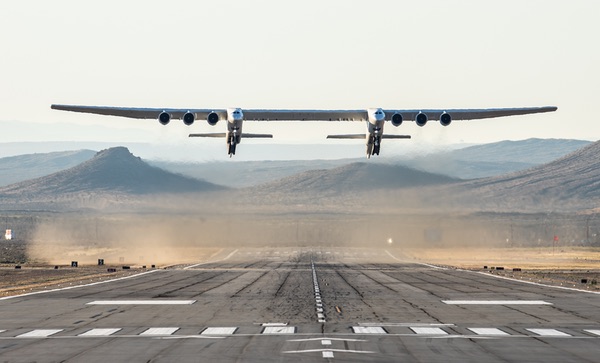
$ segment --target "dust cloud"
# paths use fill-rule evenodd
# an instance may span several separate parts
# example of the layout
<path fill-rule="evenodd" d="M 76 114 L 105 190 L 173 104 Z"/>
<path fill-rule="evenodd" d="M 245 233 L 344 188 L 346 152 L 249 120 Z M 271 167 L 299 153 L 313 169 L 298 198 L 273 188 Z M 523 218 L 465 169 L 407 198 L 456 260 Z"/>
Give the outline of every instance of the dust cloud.
<path fill-rule="evenodd" d="M 163 215 L 157 214 L 135 215 L 64 215 L 43 220 L 39 222 L 28 245 L 28 255 L 32 260 L 54 264 L 68 264 L 72 261 L 77 261 L 81 264 L 96 264 L 98 259 L 104 259 L 106 264 L 165 265 L 199 262 L 209 258 L 224 248 L 301 247 L 343 247 L 406 250 L 425 247 L 450 248 L 454 246 L 495 245 L 505 237 L 484 230 L 478 223 L 469 222 L 459 223 L 457 219 L 448 220 L 443 216 L 399 215 L 398 216 L 317 214 L 264 215 Z"/>
<path fill-rule="evenodd" d="M 271 198 L 234 195 L 228 198 L 215 199 L 186 197 L 154 198 L 149 202 L 123 203 L 122 207 L 78 213 L 71 212 L 45 216 L 37 221 L 28 243 L 28 256 L 32 260 L 54 264 L 69 264 L 72 260 L 84 264 L 96 264 L 98 259 L 104 259 L 106 264 L 163 265 L 203 262 L 227 248 L 321 247 L 328 248 L 363 248 L 375 250 L 387 250 L 401 258 L 450 263 L 458 259 L 478 261 L 484 256 L 499 254 L 498 249 L 534 248 L 541 251 L 556 247 L 553 243 L 554 236 L 560 236 L 560 246 L 600 246 L 600 220 L 597 216 L 471 212 L 454 208 L 451 196 L 444 194 L 419 193 L 409 188 L 400 191 L 372 190 L 364 194 L 325 195 L 310 202 L 296 194 L 270 194 Z"/>

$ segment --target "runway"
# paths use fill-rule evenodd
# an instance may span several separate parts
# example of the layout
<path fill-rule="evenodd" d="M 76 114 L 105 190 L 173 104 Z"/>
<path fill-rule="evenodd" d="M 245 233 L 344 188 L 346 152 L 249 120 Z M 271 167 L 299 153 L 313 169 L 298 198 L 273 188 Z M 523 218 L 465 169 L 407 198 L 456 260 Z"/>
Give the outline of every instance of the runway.
<path fill-rule="evenodd" d="M 400 251 L 330 248 L 242 248 L 224 250 L 210 262 L 150 271 L 131 278 L 61 290 L 0 300 L 0 362 L 95 362 L 118 361 L 141 362 L 298 362 L 344 361 L 352 362 L 597 362 L 600 355 L 600 295 L 501 279 L 484 274 L 404 261 Z"/>

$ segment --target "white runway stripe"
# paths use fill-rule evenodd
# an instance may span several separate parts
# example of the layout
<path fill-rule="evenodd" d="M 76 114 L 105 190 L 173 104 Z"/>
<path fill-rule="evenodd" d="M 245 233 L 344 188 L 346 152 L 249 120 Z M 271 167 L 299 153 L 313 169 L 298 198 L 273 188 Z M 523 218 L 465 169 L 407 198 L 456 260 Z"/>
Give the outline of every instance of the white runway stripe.
<path fill-rule="evenodd" d="M 441 329 L 436 327 L 410 327 L 410 329 L 414 331 L 416 334 L 425 335 L 447 335 L 448 333 Z"/>
<path fill-rule="evenodd" d="M 167 327 L 165 328 L 150 328 L 140 334 L 140 335 L 145 336 L 152 335 L 171 335 L 179 329 L 178 327 Z"/>
<path fill-rule="evenodd" d="M 286 327 L 288 326 L 283 327 L 279 326 L 280 327 L 274 326 L 267 326 L 269 327 L 265 327 L 262 333 L 263 334 L 291 334 L 295 333 L 295 327 Z"/>
<path fill-rule="evenodd" d="M 189 305 L 194 304 L 197 300 L 99 300 L 97 301 L 93 301 L 86 304 L 87 305 Z"/>
<path fill-rule="evenodd" d="M 509 335 L 509 334 L 499 329 L 495 328 L 468 328 L 468 329 L 476 334 L 481 335 L 485 335 L 502 336 Z"/>
<path fill-rule="evenodd" d="M 113 329 L 107 328 L 95 328 L 97 329 L 92 329 L 84 333 L 77 335 L 80 336 L 109 336 L 121 330 L 121 328 L 111 328 Z"/>
<path fill-rule="evenodd" d="M 525 329 L 531 332 L 540 336 L 556 337 L 560 337 L 571 336 L 571 335 L 560 331 L 555 329 Z"/>
<path fill-rule="evenodd" d="M 442 300 L 442 302 L 446 304 L 461 305 L 552 305 L 552 303 L 547 302 L 539 300 Z"/>
<path fill-rule="evenodd" d="M 599 336 L 600 336 L 600 330 L 583 330 L 585 331 L 592 334 Z"/>
<path fill-rule="evenodd" d="M 387 334 L 387 332 L 381 327 L 376 326 L 370 327 L 357 326 L 353 326 L 352 328 L 355 334 Z"/>
<path fill-rule="evenodd" d="M 50 336 L 62 331 L 64 330 L 62 329 L 37 329 L 39 330 L 34 330 L 17 336 L 17 338 L 42 338 Z"/>
<path fill-rule="evenodd" d="M 237 327 L 209 327 L 202 331 L 201 335 L 232 335 L 237 329 Z"/>
<path fill-rule="evenodd" d="M 325 358 L 334 358 L 334 354 L 333 351 L 323 351 L 322 353 L 322 357 Z"/>

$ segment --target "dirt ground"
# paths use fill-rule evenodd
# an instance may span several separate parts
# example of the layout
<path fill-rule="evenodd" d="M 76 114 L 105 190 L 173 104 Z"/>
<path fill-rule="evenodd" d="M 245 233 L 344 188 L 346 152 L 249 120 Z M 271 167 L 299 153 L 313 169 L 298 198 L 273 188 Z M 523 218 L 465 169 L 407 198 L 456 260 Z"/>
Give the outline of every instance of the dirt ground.
<path fill-rule="evenodd" d="M 405 249 L 395 251 L 395 255 L 403 255 L 406 259 L 433 264 L 478 271 L 540 283 L 600 292 L 600 248 L 564 247 L 562 248 L 447 248 Z M 26 260 L 25 251 L 22 245 L 13 245 L 3 244 L 0 256 L 4 261 L 13 259 L 13 263 L 3 263 L 0 267 L 0 297 L 16 295 L 38 291 L 90 283 L 126 276 L 150 270 L 152 265 L 131 265 L 129 269 L 123 269 L 123 264 L 99 266 L 87 263 L 78 267 L 67 265 L 52 265 L 37 262 L 19 263 Z M 211 259 L 219 249 L 207 248 L 197 252 L 199 261 Z M 168 265 L 157 265 L 156 268 L 168 267 Z M 110 267 L 115 272 L 107 272 Z M 21 266 L 20 270 L 15 266 Z"/>
<path fill-rule="evenodd" d="M 415 260 L 434 264 L 478 271 L 485 271 L 489 273 L 533 282 L 592 291 L 600 291 L 600 248 L 594 247 L 546 247 L 540 248 L 435 248 L 402 250 L 404 255 Z"/>

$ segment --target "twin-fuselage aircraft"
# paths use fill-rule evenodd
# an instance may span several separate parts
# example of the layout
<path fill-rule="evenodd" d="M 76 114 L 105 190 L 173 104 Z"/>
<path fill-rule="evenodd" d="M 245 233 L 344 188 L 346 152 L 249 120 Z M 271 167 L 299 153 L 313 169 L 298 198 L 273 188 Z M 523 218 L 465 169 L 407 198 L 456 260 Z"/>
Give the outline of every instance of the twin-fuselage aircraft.
<path fill-rule="evenodd" d="M 209 125 L 214 126 L 221 120 L 226 120 L 227 128 L 225 133 L 191 133 L 189 137 L 222 137 L 226 139 L 229 157 L 236 153 L 236 145 L 240 143 L 242 136 L 246 138 L 272 138 L 271 134 L 260 134 L 242 133 L 243 121 L 361 121 L 366 122 L 366 134 L 356 134 L 328 135 L 327 138 L 336 139 L 366 139 L 366 154 L 368 159 L 372 155 L 379 155 L 382 139 L 410 139 L 410 135 L 384 134 L 384 123 L 388 122 L 397 127 L 405 121 L 414 121 L 419 126 L 424 126 L 430 120 L 438 120 L 442 126 L 448 126 L 454 120 L 470 120 L 539 113 L 556 111 L 557 107 L 550 106 L 542 107 L 479 109 L 452 109 L 406 110 L 374 108 L 354 110 L 288 110 L 266 109 L 251 109 L 243 110 L 239 108 L 216 109 L 139 108 L 66 105 L 52 104 L 51 109 L 142 119 L 157 119 L 162 125 L 166 125 L 173 119 L 181 119 L 185 125 L 191 125 L 197 120 L 205 120 Z"/>

